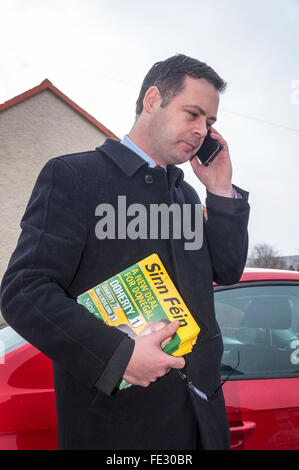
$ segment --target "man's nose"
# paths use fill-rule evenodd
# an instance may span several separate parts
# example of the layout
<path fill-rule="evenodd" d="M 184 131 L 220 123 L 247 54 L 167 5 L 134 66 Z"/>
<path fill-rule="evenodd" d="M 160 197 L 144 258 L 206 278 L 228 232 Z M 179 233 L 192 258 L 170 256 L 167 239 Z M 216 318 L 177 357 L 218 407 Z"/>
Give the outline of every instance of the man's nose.
<path fill-rule="evenodd" d="M 194 126 L 193 130 L 193 134 L 198 136 L 204 139 L 208 132 L 208 129 L 207 124 L 205 120 L 199 120 Z"/>

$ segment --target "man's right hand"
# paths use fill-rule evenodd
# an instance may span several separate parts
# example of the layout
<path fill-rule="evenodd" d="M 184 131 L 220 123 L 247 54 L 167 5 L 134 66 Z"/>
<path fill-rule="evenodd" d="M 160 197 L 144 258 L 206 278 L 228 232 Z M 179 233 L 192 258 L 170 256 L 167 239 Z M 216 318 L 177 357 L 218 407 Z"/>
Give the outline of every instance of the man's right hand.
<path fill-rule="evenodd" d="M 168 338 L 174 335 L 180 325 L 180 321 L 174 321 L 163 328 L 151 334 L 142 336 L 137 336 L 135 339 L 135 345 L 133 353 L 125 371 L 123 377 L 126 381 L 134 385 L 138 385 L 144 387 L 148 386 L 159 378 L 167 374 L 171 368 L 180 369 L 185 366 L 185 361 L 183 357 L 175 357 L 165 353 L 161 348 L 161 343 Z"/>

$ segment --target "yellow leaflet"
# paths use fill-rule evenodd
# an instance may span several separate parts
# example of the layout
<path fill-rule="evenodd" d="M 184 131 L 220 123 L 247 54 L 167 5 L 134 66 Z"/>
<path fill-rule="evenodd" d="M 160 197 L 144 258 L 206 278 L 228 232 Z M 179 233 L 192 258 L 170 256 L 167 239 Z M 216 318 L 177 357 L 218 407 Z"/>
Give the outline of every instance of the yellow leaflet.
<path fill-rule="evenodd" d="M 180 320 L 181 326 L 177 331 L 182 343 L 192 339 L 196 338 L 200 330 L 198 326 L 187 307 L 179 293 L 172 282 L 166 270 L 157 254 L 153 254 L 137 263 L 141 269 L 146 279 L 150 285 L 155 295 L 170 321 Z"/>

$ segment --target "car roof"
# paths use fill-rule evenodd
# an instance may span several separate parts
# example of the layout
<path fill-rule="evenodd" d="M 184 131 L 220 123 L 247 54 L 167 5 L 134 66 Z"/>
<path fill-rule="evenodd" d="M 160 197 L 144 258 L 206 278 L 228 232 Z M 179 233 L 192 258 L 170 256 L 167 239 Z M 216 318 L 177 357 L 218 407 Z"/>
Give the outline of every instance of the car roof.
<path fill-rule="evenodd" d="M 299 271 L 283 270 L 278 269 L 260 268 L 250 268 L 245 268 L 242 276 L 240 282 L 252 281 L 259 280 L 257 281 L 264 280 L 299 280 Z"/>

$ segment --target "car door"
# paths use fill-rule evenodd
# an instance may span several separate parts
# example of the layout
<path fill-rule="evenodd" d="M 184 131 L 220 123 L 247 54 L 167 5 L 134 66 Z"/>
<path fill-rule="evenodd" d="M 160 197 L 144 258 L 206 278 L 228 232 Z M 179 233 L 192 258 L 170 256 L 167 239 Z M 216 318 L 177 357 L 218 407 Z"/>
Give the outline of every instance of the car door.
<path fill-rule="evenodd" d="M 51 360 L 18 335 L 10 326 L 4 326 L 0 331 L 0 450 L 48 450 L 57 449 L 57 427 L 56 410 Z"/>
<path fill-rule="evenodd" d="M 215 288 L 215 302 L 216 316 L 223 336 L 224 350 L 222 361 L 222 374 L 223 380 L 230 375 L 223 387 L 230 425 L 232 449 L 299 449 L 299 283 L 294 281 L 265 281 L 261 282 L 241 282 L 235 286 Z"/>

